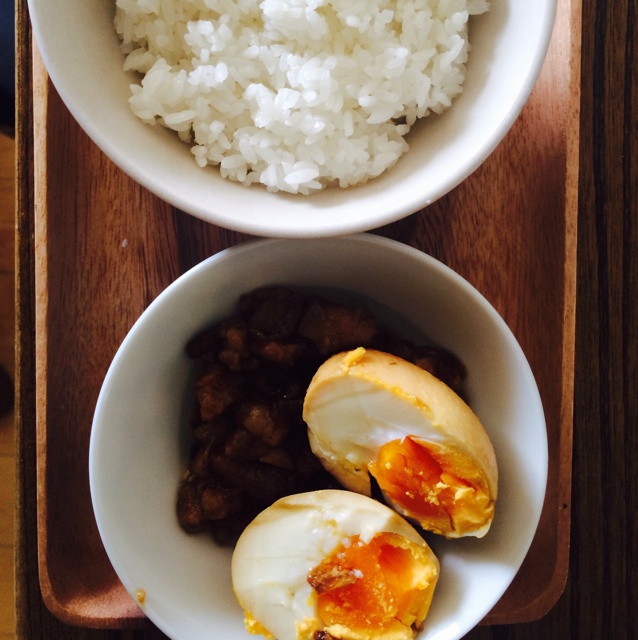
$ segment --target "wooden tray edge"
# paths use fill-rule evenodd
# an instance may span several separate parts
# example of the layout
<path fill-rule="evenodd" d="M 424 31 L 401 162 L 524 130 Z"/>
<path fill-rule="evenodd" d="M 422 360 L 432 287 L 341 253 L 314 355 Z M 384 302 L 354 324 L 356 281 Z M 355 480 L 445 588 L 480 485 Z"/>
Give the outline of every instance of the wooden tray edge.
<path fill-rule="evenodd" d="M 566 2 L 558 1 L 555 30 L 560 29 L 560 21 L 568 21 L 570 38 L 569 55 L 569 85 L 568 124 L 566 128 L 566 180 L 564 209 L 566 216 L 565 242 L 564 295 L 562 354 L 561 422 L 559 450 L 558 502 L 552 507 L 558 510 L 558 541 L 563 544 L 558 550 L 552 577 L 545 592 L 527 605 L 515 612 L 517 622 L 533 622 L 547 615 L 562 596 L 568 579 L 571 523 L 571 493 L 574 403 L 574 377 L 576 338 L 577 250 L 579 192 L 579 169 L 581 70 L 582 0 L 570 0 Z M 485 624 L 511 624 L 512 612 L 506 615 L 496 612 L 486 615 Z"/>
<path fill-rule="evenodd" d="M 578 202 L 578 128 L 569 127 L 567 143 L 568 179 L 565 212 L 571 212 L 573 219 L 568 220 L 569 232 L 566 236 L 565 301 L 565 320 L 563 336 L 563 378 L 560 458 L 567 466 L 561 465 L 561 486 L 569 487 L 571 475 L 572 419 L 575 321 L 574 317 L 576 280 L 575 268 L 576 258 L 576 218 Z M 484 624 L 502 624 L 531 621 L 544 616 L 554 605 L 561 596 L 567 579 L 568 567 L 570 519 L 569 508 L 571 492 L 565 488 L 560 503 L 555 506 L 561 510 L 558 539 L 564 541 L 564 547 L 559 552 L 549 588 L 537 599 L 515 612 L 487 614 Z M 44 553 L 39 558 L 41 591 L 47 608 L 57 617 L 66 623 L 84 626 L 110 628 L 128 628 L 141 625 L 146 618 L 140 610 L 139 616 L 121 619 L 88 616 L 72 612 L 67 605 L 58 600 L 52 590 Z M 581 0 L 570 0 L 572 27 L 570 31 L 571 38 L 570 69 L 573 92 L 569 110 L 572 117 L 578 122 L 580 86 L 580 28 Z M 38 537 L 38 552 L 46 548 L 46 537 Z M 45 405 L 45 398 L 38 396 L 38 411 Z M 568 2 L 559 2 L 559 9 L 566 6 Z M 45 517 L 47 513 L 39 513 L 39 517 Z M 24 204 L 20 210 L 24 211 Z"/>

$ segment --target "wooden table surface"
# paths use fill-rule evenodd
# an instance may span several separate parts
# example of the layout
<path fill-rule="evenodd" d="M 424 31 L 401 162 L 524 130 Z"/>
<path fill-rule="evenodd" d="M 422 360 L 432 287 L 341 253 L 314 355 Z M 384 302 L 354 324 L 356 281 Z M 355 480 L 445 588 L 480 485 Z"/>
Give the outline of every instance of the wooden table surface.
<path fill-rule="evenodd" d="M 619 639 L 632 637 L 637 627 L 638 571 L 636 544 L 638 537 L 638 454 L 638 295 L 638 226 L 635 222 L 638 211 L 638 121 L 631 107 L 638 98 L 636 30 L 636 3 L 632 0 L 582 0 L 582 35 L 576 321 L 570 562 L 566 588 L 553 609 L 539 620 L 523 624 L 482 626 L 469 633 L 470 638 L 519 638 L 524 639 L 602 638 Z M 33 271 L 33 223 L 29 216 L 33 190 L 32 122 L 29 101 L 30 66 L 17 66 L 19 89 L 17 223 L 19 344 L 17 353 L 18 399 L 18 539 L 16 575 L 18 637 L 25 640 L 48 639 L 124 640 L 161 637 L 153 627 L 122 631 L 67 626 L 50 613 L 43 602 L 39 585 L 35 503 L 36 493 L 32 427 L 35 423 L 35 310 Z M 26 0 L 17 0 L 18 31 L 23 42 L 28 41 L 29 29 Z"/>

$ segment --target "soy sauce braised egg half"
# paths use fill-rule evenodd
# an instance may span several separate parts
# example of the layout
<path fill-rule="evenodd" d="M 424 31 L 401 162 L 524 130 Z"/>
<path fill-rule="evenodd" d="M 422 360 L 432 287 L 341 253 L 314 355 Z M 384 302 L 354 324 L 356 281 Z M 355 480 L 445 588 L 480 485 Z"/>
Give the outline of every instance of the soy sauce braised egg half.
<path fill-rule="evenodd" d="M 304 418 L 308 425 L 311 448 L 327 468 L 346 488 L 371 496 L 371 476 L 376 481 L 387 503 L 403 515 L 417 522 L 423 529 L 452 538 L 486 535 L 493 519 L 497 495 L 498 473 L 495 453 L 487 432 L 475 414 L 459 395 L 429 372 L 399 357 L 379 351 L 361 348 L 331 357 L 319 368 L 308 389 L 304 404 Z"/>
<path fill-rule="evenodd" d="M 294 495 L 281 499 L 263 512 L 245 529 L 235 548 L 232 561 L 233 588 L 245 615 L 248 631 L 283 640 L 312 640 L 317 637 L 347 638 L 351 640 L 411 640 L 422 626 L 429 609 L 439 575 L 439 562 L 423 538 L 401 516 L 374 500 L 348 491 L 324 490 Z"/>

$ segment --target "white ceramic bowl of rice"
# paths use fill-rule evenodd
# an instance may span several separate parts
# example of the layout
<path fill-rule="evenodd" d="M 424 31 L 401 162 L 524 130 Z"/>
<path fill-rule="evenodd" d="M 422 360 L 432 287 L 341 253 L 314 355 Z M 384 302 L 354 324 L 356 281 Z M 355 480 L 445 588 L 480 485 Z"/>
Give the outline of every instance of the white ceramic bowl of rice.
<path fill-rule="evenodd" d="M 78 122 L 116 164 L 145 187 L 179 209 L 220 226 L 260 236 L 303 237 L 332 236 L 375 228 L 416 212 L 446 194 L 477 168 L 507 133 L 530 94 L 544 60 L 553 25 L 556 1 L 468 0 L 154 0 L 90 0 L 71 4 L 58 0 L 28 0 L 35 36 L 54 85 Z"/>

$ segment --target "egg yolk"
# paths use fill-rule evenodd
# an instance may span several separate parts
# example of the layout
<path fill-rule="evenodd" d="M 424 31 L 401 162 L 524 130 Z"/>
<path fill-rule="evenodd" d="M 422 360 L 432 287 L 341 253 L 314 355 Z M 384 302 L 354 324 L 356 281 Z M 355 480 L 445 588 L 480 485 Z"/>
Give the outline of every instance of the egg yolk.
<path fill-rule="evenodd" d="M 308 574 L 308 582 L 316 592 L 319 616 L 327 631 L 334 627 L 345 628 L 358 637 L 383 637 L 384 633 L 389 636 L 411 638 L 421 626 L 429 608 L 438 575 L 438 568 L 423 549 L 399 534 L 385 532 L 376 535 L 369 543 L 363 543 L 358 535 L 348 538 L 329 556 Z"/>
<path fill-rule="evenodd" d="M 428 530 L 454 538 L 470 531 L 476 531 L 491 521 L 495 504 L 490 498 L 476 466 L 469 458 L 458 452 L 448 452 L 443 449 L 407 437 L 402 440 L 394 440 L 381 447 L 376 462 L 371 463 L 369 468 L 384 495 L 408 517 L 413 518 Z"/>

